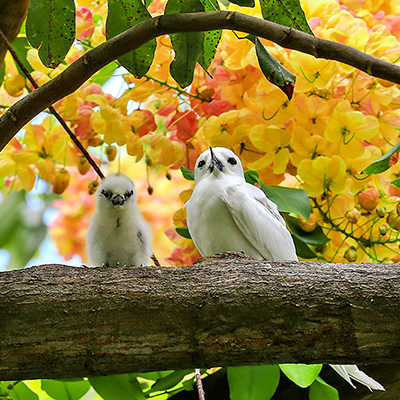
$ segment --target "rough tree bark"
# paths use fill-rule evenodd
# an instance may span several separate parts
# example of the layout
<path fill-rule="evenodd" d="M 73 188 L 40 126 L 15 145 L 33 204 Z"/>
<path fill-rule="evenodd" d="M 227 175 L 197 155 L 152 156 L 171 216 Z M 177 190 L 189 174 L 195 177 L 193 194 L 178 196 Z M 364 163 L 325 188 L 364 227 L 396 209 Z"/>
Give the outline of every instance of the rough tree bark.
<path fill-rule="evenodd" d="M 318 38 L 303 32 L 265 20 L 245 15 L 237 12 L 221 11 L 209 12 L 166 15 L 149 19 L 142 22 L 86 53 L 59 75 L 22 99 L 9 108 L 0 118 L 0 151 L 24 125 L 40 112 L 77 89 L 96 72 L 104 66 L 126 53 L 137 48 L 144 43 L 158 36 L 175 32 L 198 31 L 206 31 L 220 29 L 228 29 L 252 34 L 272 41 L 286 48 L 297 50 L 321 58 L 336 60 L 355 67 L 373 76 L 388 80 L 400 84 L 400 66 L 381 60 L 349 46 Z"/>
<path fill-rule="evenodd" d="M 47 265 L 0 273 L 0 380 L 72 377 L 141 371 L 268 363 L 302 362 L 307 363 L 394 363 L 400 361 L 400 266 L 391 264 L 328 264 L 304 262 L 271 262 L 257 261 L 239 254 L 228 253 L 203 259 L 191 266 L 181 267 L 150 267 L 82 268 L 59 265 Z"/>

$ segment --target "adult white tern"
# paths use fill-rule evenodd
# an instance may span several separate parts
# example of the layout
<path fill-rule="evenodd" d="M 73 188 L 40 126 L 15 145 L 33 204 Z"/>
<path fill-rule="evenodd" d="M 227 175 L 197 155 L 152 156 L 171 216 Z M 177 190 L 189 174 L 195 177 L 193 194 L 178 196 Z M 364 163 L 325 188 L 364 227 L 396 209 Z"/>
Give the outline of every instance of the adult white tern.
<path fill-rule="evenodd" d="M 150 227 L 144 220 L 137 206 L 135 186 L 128 176 L 120 173 L 108 176 L 100 184 L 96 192 L 96 210 L 91 219 L 87 237 L 87 247 L 90 266 L 114 266 L 118 264 L 132 266 L 150 265 L 152 253 L 151 245 L 152 241 L 152 235 Z"/>
<path fill-rule="evenodd" d="M 242 165 L 240 159 L 229 149 L 222 147 L 211 148 L 203 152 L 197 159 L 194 173 L 195 181 L 195 187 L 192 196 L 186 204 L 187 212 L 187 221 L 189 232 L 197 248 L 203 257 L 227 251 L 242 252 L 257 259 L 272 260 L 298 260 L 293 240 L 284 220 L 280 214 L 277 205 L 266 197 L 263 191 L 257 187 L 246 182 Z M 356 365 L 330 365 L 334 370 L 354 387 L 351 378 L 374 390 L 386 390 L 380 384 L 360 370 Z"/>

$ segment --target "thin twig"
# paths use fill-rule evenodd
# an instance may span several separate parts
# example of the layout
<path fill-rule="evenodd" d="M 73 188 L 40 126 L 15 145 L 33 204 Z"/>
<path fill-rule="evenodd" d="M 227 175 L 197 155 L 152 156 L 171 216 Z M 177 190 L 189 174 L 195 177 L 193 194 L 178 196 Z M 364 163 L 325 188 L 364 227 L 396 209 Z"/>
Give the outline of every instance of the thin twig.
<path fill-rule="evenodd" d="M 76 136 L 71 130 L 68 126 L 64 119 L 58 113 L 53 106 L 48 106 L 49 110 L 55 117 L 59 122 L 65 130 L 71 139 L 81 152 L 83 156 L 87 159 L 89 163 L 96 172 L 101 179 L 104 179 L 104 175 L 96 163 Z M 25 75 L 35 89 L 39 89 L 39 86 L 35 80 L 25 66 L 13 48 L 7 37 L 6 37 L 0 28 L 0 35 L 4 41 L 13 58 L 18 65 L 21 70 Z"/>
<path fill-rule="evenodd" d="M 195 373 L 196 383 L 198 391 L 199 400 L 205 400 L 205 394 L 202 383 L 201 374 L 200 369 L 195 369 Z"/>
<path fill-rule="evenodd" d="M 151 255 L 152 262 L 153 261 L 155 265 L 156 266 L 161 266 L 161 265 L 154 253 Z"/>

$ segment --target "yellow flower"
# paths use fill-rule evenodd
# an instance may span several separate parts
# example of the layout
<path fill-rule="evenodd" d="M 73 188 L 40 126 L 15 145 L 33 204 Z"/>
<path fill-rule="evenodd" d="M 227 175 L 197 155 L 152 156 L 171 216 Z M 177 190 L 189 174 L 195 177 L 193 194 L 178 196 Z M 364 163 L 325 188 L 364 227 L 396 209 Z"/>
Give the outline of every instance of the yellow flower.
<path fill-rule="evenodd" d="M 298 173 L 303 182 L 303 187 L 310 196 L 319 196 L 326 191 L 330 191 L 335 194 L 339 194 L 346 191 L 348 183 L 348 179 L 346 173 L 346 166 L 342 158 L 335 155 L 332 157 L 321 156 L 313 160 L 306 159 L 301 162 L 298 168 Z"/>
<path fill-rule="evenodd" d="M 248 164 L 249 167 L 255 169 L 261 169 L 273 164 L 273 170 L 274 174 L 280 174 L 285 172 L 287 164 L 289 160 L 289 150 L 287 147 L 289 143 L 289 136 L 285 130 L 275 126 L 270 126 L 263 124 L 254 125 L 250 130 L 249 135 L 251 141 L 256 148 L 266 153 L 256 161 Z"/>

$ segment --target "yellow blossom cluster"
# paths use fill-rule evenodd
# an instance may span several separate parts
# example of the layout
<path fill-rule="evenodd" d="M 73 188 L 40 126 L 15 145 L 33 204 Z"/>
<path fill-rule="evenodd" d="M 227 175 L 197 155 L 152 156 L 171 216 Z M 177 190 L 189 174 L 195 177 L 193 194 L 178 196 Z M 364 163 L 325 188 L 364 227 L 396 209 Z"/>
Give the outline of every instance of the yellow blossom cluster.
<path fill-rule="evenodd" d="M 284 67 L 296 75 L 294 94 L 290 102 L 281 90 L 267 81 L 261 72 L 253 43 L 229 31 L 224 31 L 216 56 L 209 69 L 212 77 L 196 66 L 193 84 L 184 91 L 170 76 L 169 67 L 174 55 L 169 37 L 158 37 L 155 58 L 147 74 L 141 80 L 124 73 L 125 90 L 117 98 L 105 93 L 94 77 L 77 91 L 57 103 L 56 108 L 85 147 L 93 154 L 96 161 L 113 161 L 118 147 L 122 164 L 140 162 L 141 177 L 136 174 L 137 185 L 145 194 L 144 208 L 166 203 L 161 225 L 154 222 L 155 238 L 154 248 L 174 264 L 189 264 L 199 256 L 192 242 L 179 236 L 174 228 L 187 226 L 183 204 L 191 194 L 190 183 L 177 178 L 177 169 L 182 165 L 192 170 L 197 156 L 208 146 L 224 146 L 232 149 L 241 157 L 245 169 L 256 170 L 265 184 L 282 185 L 303 188 L 309 194 L 313 212 L 308 222 L 298 218 L 300 228 L 311 234 L 319 225 L 331 241 L 312 249 L 317 258 L 328 261 L 395 261 L 399 259 L 400 210 L 397 206 L 400 190 L 389 183 L 400 175 L 396 154 L 391 158 L 391 168 L 382 174 L 367 176 L 362 171 L 394 146 L 400 138 L 400 88 L 393 83 L 374 78 L 347 65 L 284 49 L 271 42 L 262 40 L 265 47 Z M 79 219 L 89 216 L 93 206 L 87 202 L 87 211 L 71 216 L 73 209 L 63 205 L 62 201 L 71 202 L 95 177 L 88 174 L 89 166 L 58 124 L 49 115 L 40 124 L 32 123 L 0 153 L 0 177 L 5 177 L 5 188 L 32 190 L 37 176 L 51 183 L 55 192 L 66 190 L 63 200 L 59 201 L 60 218 L 52 229 L 54 239 L 68 258 L 75 253 L 83 255 L 85 249 L 66 239 L 71 223 L 83 238 L 87 223 L 79 224 Z M 305 0 L 301 3 L 315 36 L 352 46 L 374 56 L 400 65 L 400 6 L 397 0 Z M 82 54 L 105 40 L 106 0 L 77 0 L 77 41 L 68 54 L 66 61 L 54 70 L 43 67 L 34 48 L 28 50 L 27 60 L 34 70 L 33 75 L 41 85 L 58 74 Z M 25 83 L 11 59 L 6 58 L 6 78 L 0 92 L 1 105 L 7 105 L 24 93 Z M 162 14 L 165 1 L 155 0 L 148 9 L 152 15 Z M 232 9 L 261 17 L 260 7 L 246 8 L 230 5 Z M 145 209 L 145 216 L 157 220 L 153 213 Z M 154 194 L 147 198 L 146 188 L 154 188 Z M 71 176 L 71 182 L 65 179 L 66 172 Z M 84 178 L 77 178 L 76 169 Z"/>

